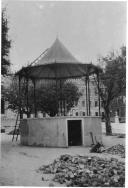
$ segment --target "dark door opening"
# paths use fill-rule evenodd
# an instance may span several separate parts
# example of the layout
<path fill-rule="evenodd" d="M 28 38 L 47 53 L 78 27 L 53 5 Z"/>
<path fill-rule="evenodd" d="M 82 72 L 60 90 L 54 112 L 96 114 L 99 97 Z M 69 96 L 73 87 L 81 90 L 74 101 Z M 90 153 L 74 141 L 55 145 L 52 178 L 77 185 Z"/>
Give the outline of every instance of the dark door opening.
<path fill-rule="evenodd" d="M 68 145 L 71 146 L 78 146 L 82 145 L 82 133 L 81 124 L 81 120 L 68 120 Z"/>

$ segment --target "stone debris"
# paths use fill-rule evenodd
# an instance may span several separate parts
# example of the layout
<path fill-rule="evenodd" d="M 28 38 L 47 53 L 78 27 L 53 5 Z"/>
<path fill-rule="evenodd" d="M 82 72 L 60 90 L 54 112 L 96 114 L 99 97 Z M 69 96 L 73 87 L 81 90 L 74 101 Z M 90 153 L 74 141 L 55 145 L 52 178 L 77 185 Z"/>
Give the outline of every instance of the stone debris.
<path fill-rule="evenodd" d="M 107 153 L 115 155 L 118 155 L 122 157 L 123 158 L 125 158 L 125 149 L 124 145 L 118 144 L 116 145 L 115 145 L 105 150 L 104 152 Z"/>
<path fill-rule="evenodd" d="M 103 147 L 104 147 L 102 143 L 97 142 L 95 145 L 94 144 L 90 150 L 91 153 L 101 153 L 103 149 Z"/>
<path fill-rule="evenodd" d="M 85 156 L 71 156 L 66 154 L 61 156 L 57 159 L 55 159 L 53 163 L 49 165 L 43 165 L 39 170 L 43 172 L 45 174 L 54 174 L 53 181 L 61 184 L 65 184 L 66 186 L 75 187 L 73 186 L 80 187 L 87 187 L 91 186 L 98 187 L 96 186 L 107 187 L 111 187 L 109 186 L 116 187 L 120 187 L 124 186 L 125 180 L 125 166 L 124 162 L 120 162 L 116 159 L 112 158 L 109 160 L 107 159 L 103 159 L 95 156 L 91 157 Z"/>

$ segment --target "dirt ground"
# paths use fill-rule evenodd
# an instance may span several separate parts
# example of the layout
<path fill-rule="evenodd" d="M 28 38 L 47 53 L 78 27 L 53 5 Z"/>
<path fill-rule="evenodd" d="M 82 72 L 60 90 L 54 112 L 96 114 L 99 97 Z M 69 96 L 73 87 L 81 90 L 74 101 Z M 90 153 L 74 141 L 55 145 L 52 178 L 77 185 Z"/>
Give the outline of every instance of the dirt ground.
<path fill-rule="evenodd" d="M 62 186 L 62 185 L 52 182 L 51 179 L 53 177 L 49 176 L 47 177 L 48 181 L 42 181 L 42 177 L 41 173 L 37 172 L 37 171 L 41 165 L 51 163 L 56 158 L 63 154 L 77 155 L 89 155 L 87 156 L 94 155 L 99 156 L 105 158 L 115 157 L 122 161 L 126 160 L 118 156 L 107 154 L 93 154 L 88 152 L 90 148 L 80 147 L 58 148 L 50 148 L 32 147 L 22 146 L 20 145 L 20 141 L 11 143 L 12 136 L 4 133 L 5 134 L 1 134 L 1 144 L 1 158 L 0 181 L 0 185 L 9 186 L 49 186 L 49 183 L 53 183 L 55 187 L 56 186 Z M 125 139 L 123 138 L 117 138 L 117 136 L 105 136 L 103 133 L 103 143 L 106 147 L 111 146 L 117 144 L 125 144 Z"/>

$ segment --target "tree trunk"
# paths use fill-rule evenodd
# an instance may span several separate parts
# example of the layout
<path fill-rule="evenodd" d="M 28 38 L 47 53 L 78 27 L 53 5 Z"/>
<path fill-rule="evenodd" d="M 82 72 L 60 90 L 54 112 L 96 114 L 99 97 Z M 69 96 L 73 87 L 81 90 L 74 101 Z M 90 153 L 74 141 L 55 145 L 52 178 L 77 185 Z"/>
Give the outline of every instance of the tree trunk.
<path fill-rule="evenodd" d="M 106 135 L 112 135 L 111 123 L 110 118 L 110 113 L 109 108 L 105 108 L 105 117 L 106 131 Z"/>
<path fill-rule="evenodd" d="M 32 113 L 27 113 L 27 118 L 30 118 L 31 114 Z"/>
<path fill-rule="evenodd" d="M 20 119 L 23 119 L 23 113 L 21 111 L 20 115 Z"/>

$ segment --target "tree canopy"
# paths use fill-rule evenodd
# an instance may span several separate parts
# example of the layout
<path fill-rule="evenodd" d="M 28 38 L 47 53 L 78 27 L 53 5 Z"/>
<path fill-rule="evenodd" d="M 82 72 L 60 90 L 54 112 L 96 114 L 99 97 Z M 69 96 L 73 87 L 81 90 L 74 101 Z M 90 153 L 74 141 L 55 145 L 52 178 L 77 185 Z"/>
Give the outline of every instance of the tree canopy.
<path fill-rule="evenodd" d="M 11 47 L 11 40 L 9 40 L 8 33 L 9 30 L 7 17 L 6 15 L 6 11 L 5 7 L 2 11 L 2 42 L 1 57 L 1 71 L 2 75 L 7 75 L 8 73 L 8 69 L 10 65 L 9 56 L 8 58 L 9 54 L 9 51 Z"/>
<path fill-rule="evenodd" d="M 101 62 L 103 66 L 103 62 L 105 65 L 101 73 L 99 73 L 99 88 L 98 85 L 98 79 L 95 78 L 96 83 L 99 91 L 100 99 L 101 97 L 103 107 L 105 112 L 106 128 L 106 134 L 112 134 L 112 132 L 110 122 L 110 107 L 113 100 L 121 95 L 125 95 L 126 89 L 126 47 L 123 46 L 121 49 L 121 54 L 119 55 L 115 55 L 114 53 L 110 53 L 108 56 L 104 57 L 102 57 L 100 62 Z"/>
<path fill-rule="evenodd" d="M 47 84 L 36 88 L 36 110 L 42 112 L 42 113 L 46 113 L 50 116 L 55 116 L 59 111 L 60 100 L 62 102 L 63 100 L 63 106 L 66 105 L 66 108 L 68 112 L 73 106 L 75 101 L 77 103 L 79 99 L 79 98 L 82 94 L 80 93 L 78 88 L 73 83 L 69 82 L 65 82 L 63 83 L 62 84 L 62 88 L 58 88 L 56 91 L 56 84 Z M 19 97 L 18 88 L 18 83 L 17 79 L 14 79 L 13 83 L 11 85 L 5 93 L 6 100 L 10 103 L 9 104 L 8 108 L 12 109 L 14 111 L 18 111 L 20 103 L 19 102 L 19 98 L 20 96 L 21 106 L 21 110 L 23 114 L 25 114 L 29 115 L 32 113 L 34 113 L 34 93 L 33 91 L 34 89 L 32 84 L 29 84 L 28 93 L 28 99 L 29 97 L 28 104 L 28 109 L 27 107 L 26 88 L 26 82 L 22 82 L 21 87 L 21 93 Z"/>

